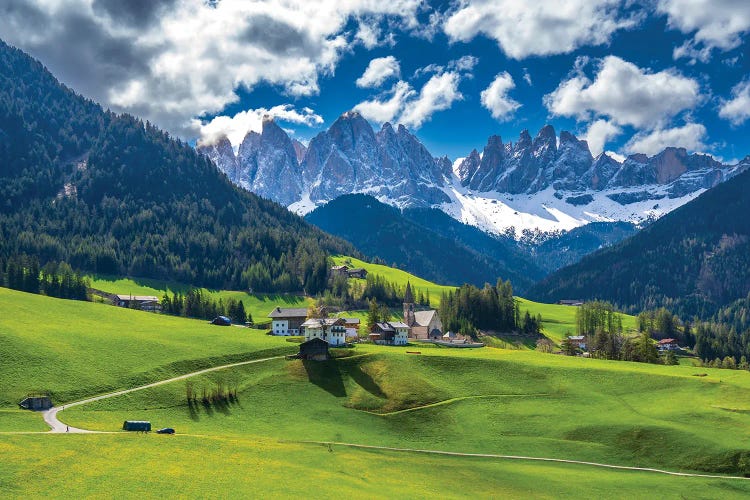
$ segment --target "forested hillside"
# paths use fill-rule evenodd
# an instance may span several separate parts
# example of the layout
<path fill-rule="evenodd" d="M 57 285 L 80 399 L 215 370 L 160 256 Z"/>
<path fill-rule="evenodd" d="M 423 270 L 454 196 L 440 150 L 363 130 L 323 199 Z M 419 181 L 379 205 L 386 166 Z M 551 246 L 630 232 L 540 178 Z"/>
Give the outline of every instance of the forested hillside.
<path fill-rule="evenodd" d="M 487 282 L 494 283 L 500 278 L 511 281 L 516 289 L 527 289 L 542 274 L 534 265 L 521 258 L 513 247 L 491 237 L 474 228 L 459 223 L 440 211 L 434 210 L 419 212 L 419 221 L 415 222 L 397 208 L 382 203 L 370 196 L 359 194 L 342 196 L 308 214 L 306 219 L 324 230 L 345 239 L 355 245 L 361 252 L 433 281 L 457 286 L 467 282 L 480 286 Z M 470 245 L 478 247 L 479 251 Z"/>
<path fill-rule="evenodd" d="M 0 270 L 11 256 L 27 255 L 37 257 L 41 266 L 48 262 L 65 262 L 82 271 L 168 279 L 207 287 L 250 288 L 256 291 L 307 291 L 314 294 L 326 286 L 328 253 L 354 253 L 353 247 L 316 229 L 281 206 L 233 186 L 213 164 L 188 145 L 131 116 L 109 113 L 61 85 L 44 67 L 21 52 L 0 42 L 0 211 Z"/>
<path fill-rule="evenodd" d="M 687 320 L 695 316 L 708 319 L 723 306 L 746 297 L 750 289 L 750 217 L 750 172 L 746 172 L 706 192 L 695 200 L 665 216 L 634 236 L 612 247 L 588 256 L 576 264 L 563 269 L 533 287 L 529 295 L 537 300 L 554 301 L 567 298 L 608 300 L 630 311 L 652 309 L 664 306 Z"/>

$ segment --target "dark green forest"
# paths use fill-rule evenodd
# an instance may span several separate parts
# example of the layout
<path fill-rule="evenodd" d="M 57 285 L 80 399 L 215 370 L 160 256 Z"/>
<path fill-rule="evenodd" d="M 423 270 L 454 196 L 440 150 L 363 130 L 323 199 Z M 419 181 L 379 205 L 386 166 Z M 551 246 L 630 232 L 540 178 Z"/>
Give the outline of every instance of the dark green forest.
<path fill-rule="evenodd" d="M 683 318 L 698 317 L 705 320 L 712 318 L 721 308 L 747 296 L 750 291 L 750 221 L 746 214 L 750 213 L 750 170 L 706 192 L 691 202 L 664 216 L 634 236 L 616 245 L 583 258 L 579 263 L 560 270 L 536 285 L 529 291 L 530 299 L 553 302 L 563 299 L 600 299 L 609 301 L 628 313 L 664 307 Z"/>
<path fill-rule="evenodd" d="M 327 256 L 332 253 L 359 255 L 350 245 L 319 230 L 281 206 L 233 186 L 211 162 L 187 144 L 132 116 L 109 113 L 61 85 L 43 66 L 20 51 L 0 42 L 0 219 L 0 259 L 35 255 L 41 266 L 49 262 L 65 262 L 78 271 L 165 279 L 214 288 L 249 289 L 260 292 L 305 291 L 313 295 L 326 288 L 328 277 Z"/>

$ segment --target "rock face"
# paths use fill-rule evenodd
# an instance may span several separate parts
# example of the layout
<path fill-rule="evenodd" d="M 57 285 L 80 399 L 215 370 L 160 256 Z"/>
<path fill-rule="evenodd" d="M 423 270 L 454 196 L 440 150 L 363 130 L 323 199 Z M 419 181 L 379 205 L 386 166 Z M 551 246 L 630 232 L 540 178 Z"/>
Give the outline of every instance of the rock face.
<path fill-rule="evenodd" d="M 495 192 L 513 194 L 534 194 L 551 186 L 557 191 L 601 191 L 606 189 L 629 188 L 641 186 L 668 186 L 669 196 L 678 197 L 698 190 L 710 188 L 737 173 L 737 169 L 723 165 L 706 154 L 688 154 L 684 148 L 670 147 L 652 157 L 641 154 L 630 155 L 621 163 L 606 154 L 593 158 L 586 142 L 578 139 L 571 133 L 564 131 L 559 135 L 559 146 L 554 128 L 548 125 L 541 129 L 534 140 L 525 129 L 516 143 L 504 144 L 499 136 L 490 136 L 481 156 L 475 150 L 459 164 L 457 172 L 461 185 L 480 192 Z"/>
<path fill-rule="evenodd" d="M 271 119 L 264 119 L 262 133 L 248 132 L 235 156 L 228 140 L 222 139 L 215 144 L 199 146 L 199 150 L 210 157 L 234 182 L 257 194 L 288 205 L 307 197 L 314 203 L 329 201 L 341 195 L 360 192 L 387 198 L 405 206 L 429 206 L 449 201 L 442 188 L 451 181 L 451 161 L 447 158 L 434 158 L 415 136 L 402 126 L 395 128 L 387 122 L 377 134 L 368 122 L 357 112 L 347 112 L 337 119 L 328 130 L 315 136 L 306 148 L 300 141 L 293 140 Z"/>

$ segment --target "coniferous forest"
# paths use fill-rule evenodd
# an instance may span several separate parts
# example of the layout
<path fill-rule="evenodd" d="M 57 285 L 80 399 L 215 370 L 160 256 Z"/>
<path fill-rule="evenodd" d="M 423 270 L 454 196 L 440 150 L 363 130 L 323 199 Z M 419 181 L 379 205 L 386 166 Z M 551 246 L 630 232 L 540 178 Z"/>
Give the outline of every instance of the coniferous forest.
<path fill-rule="evenodd" d="M 304 291 L 314 294 L 325 289 L 328 279 L 327 255 L 334 253 L 358 254 L 348 243 L 323 233 L 281 206 L 233 186 L 209 160 L 184 143 L 134 117 L 107 112 L 61 85 L 43 66 L 19 51 L 0 42 L 0 251 L 2 260 L 35 256 L 42 267 L 49 262 L 65 262 L 78 271 L 168 279 L 205 287 L 245 289 L 262 292 Z"/>

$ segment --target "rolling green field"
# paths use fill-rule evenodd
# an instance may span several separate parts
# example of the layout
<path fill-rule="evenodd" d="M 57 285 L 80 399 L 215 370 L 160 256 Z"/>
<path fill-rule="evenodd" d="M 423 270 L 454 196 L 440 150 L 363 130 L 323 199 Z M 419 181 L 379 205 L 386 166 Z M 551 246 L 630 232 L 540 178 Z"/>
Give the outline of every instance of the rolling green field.
<path fill-rule="evenodd" d="M 541 314 L 543 322 L 543 333 L 556 343 L 560 343 L 566 334 L 575 334 L 576 328 L 576 307 L 539 303 L 518 297 L 522 314 L 527 310 L 533 315 Z M 345 256 L 338 256 L 333 258 L 337 266 L 345 264 L 355 267 L 362 267 L 372 274 L 382 276 L 388 280 L 404 287 L 408 281 L 412 286 L 425 292 L 429 290 L 432 307 L 439 307 L 441 295 L 456 288 L 454 287 L 439 285 L 420 278 L 405 271 L 382 265 L 372 264 L 353 258 Z M 626 331 L 636 329 L 636 318 L 630 315 L 622 314 L 623 326 Z"/>
<path fill-rule="evenodd" d="M 214 290 L 201 289 L 215 300 L 222 299 L 226 300 L 230 298 L 242 301 L 246 311 L 250 313 L 256 322 L 268 321 L 267 315 L 276 307 L 306 307 L 312 303 L 312 299 L 296 295 L 282 294 L 253 294 L 242 291 Z M 106 276 L 89 276 L 92 288 L 115 294 L 152 295 L 161 298 L 167 291 L 171 293 L 180 292 L 184 293 L 189 290 L 189 286 L 182 284 L 149 279 L 122 278 Z"/>
<path fill-rule="evenodd" d="M 58 496 L 283 496 L 421 497 L 430 496 L 591 497 L 738 498 L 750 495 L 750 481 L 666 476 L 647 472 L 609 470 L 580 465 L 370 450 L 312 444 L 303 441 L 338 442 L 404 448 L 568 459 L 702 473 L 741 475 L 750 473 L 750 372 L 603 361 L 498 349 L 453 349 L 422 345 L 390 347 L 361 344 L 352 349 L 337 349 L 338 358 L 325 362 L 276 359 L 201 375 L 189 379 L 199 401 L 187 403 L 185 380 L 67 409 L 58 414 L 63 423 L 109 433 L 88 435 L 32 434 L 46 429 L 39 414 L 16 410 L 15 404 L 29 391 L 50 391 L 58 404 L 234 361 L 295 352 L 296 344 L 249 329 L 217 327 L 198 321 L 32 295 L 0 288 L 0 479 L 0 491 L 9 498 L 30 494 Z M 135 435 L 120 431 L 124 419 L 148 419 L 155 427 L 176 427 L 177 436 Z M 203 403 L 199 397 L 220 385 L 237 390 L 237 397 L 220 403 Z"/>

